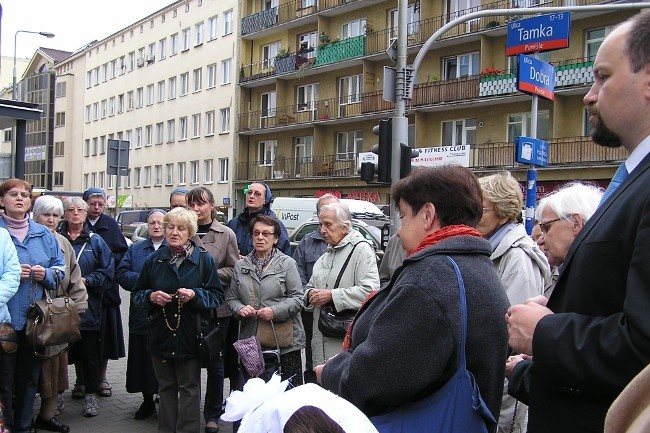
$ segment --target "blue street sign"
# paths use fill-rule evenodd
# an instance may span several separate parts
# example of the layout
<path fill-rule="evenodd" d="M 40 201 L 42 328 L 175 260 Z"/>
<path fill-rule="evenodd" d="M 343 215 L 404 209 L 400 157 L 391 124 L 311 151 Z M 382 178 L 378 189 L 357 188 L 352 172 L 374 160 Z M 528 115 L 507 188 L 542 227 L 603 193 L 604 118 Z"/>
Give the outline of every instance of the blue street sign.
<path fill-rule="evenodd" d="M 521 136 L 515 138 L 515 161 L 524 164 L 531 164 L 537 166 L 546 167 L 548 163 L 548 146 L 547 142 L 538 139 Z"/>
<path fill-rule="evenodd" d="M 520 54 L 518 57 L 518 63 L 516 87 L 519 91 L 533 95 L 537 95 L 550 100 L 554 100 L 555 70 L 554 66 L 533 57 Z"/>
<path fill-rule="evenodd" d="M 508 25 L 506 48 L 506 55 L 510 56 L 523 53 L 529 53 L 539 51 L 547 51 L 569 47 L 570 19 L 570 12 L 561 12 L 552 14 L 532 17 L 515 21 Z"/>

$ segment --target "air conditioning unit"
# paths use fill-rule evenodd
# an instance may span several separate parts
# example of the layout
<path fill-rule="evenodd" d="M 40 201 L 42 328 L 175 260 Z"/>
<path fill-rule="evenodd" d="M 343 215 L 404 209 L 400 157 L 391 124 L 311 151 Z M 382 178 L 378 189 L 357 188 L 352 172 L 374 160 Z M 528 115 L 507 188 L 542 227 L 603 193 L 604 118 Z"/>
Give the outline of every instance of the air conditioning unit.
<path fill-rule="evenodd" d="M 147 63 L 151 64 L 152 63 L 155 61 L 155 55 L 148 55 L 146 58 Z"/>
<path fill-rule="evenodd" d="M 137 61 L 137 67 L 143 67 L 144 65 L 145 59 L 143 58 L 138 58 Z"/>

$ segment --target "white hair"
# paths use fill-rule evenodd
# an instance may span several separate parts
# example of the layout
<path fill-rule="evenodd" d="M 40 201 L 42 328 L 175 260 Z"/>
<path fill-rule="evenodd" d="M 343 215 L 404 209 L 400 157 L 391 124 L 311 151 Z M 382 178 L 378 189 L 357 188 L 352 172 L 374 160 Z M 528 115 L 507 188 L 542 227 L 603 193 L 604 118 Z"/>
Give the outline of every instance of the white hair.
<path fill-rule="evenodd" d="M 594 185 L 577 182 L 572 182 L 561 186 L 553 192 L 542 199 L 538 204 L 535 214 L 537 220 L 541 222 L 541 216 L 543 211 L 548 208 L 556 214 L 558 218 L 566 219 L 573 214 L 580 215 L 585 222 L 594 214 L 603 195 L 603 189 Z"/>

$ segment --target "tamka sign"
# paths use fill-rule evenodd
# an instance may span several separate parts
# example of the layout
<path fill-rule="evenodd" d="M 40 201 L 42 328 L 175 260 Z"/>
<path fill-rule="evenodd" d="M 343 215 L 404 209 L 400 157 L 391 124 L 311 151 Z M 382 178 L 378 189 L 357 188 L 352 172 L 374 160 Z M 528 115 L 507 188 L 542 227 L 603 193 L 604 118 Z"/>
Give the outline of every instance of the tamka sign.
<path fill-rule="evenodd" d="M 510 56 L 525 53 L 549 51 L 569 47 L 570 19 L 570 13 L 566 12 L 547 15 L 542 15 L 515 21 L 509 24 L 508 28 L 506 46 L 506 55 Z"/>

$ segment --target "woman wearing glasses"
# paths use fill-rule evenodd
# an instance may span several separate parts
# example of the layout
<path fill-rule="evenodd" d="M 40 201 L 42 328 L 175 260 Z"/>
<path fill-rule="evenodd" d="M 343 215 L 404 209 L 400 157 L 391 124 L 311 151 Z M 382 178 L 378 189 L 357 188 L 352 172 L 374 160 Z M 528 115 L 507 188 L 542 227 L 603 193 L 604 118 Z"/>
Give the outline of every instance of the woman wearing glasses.
<path fill-rule="evenodd" d="M 4 409 L 3 414 L 6 427 L 13 432 L 29 432 L 31 428 L 34 402 L 42 363 L 41 359 L 35 356 L 26 339 L 25 330 L 28 310 L 31 302 L 44 298 L 44 290 L 56 290 L 56 273 L 62 279 L 65 274 L 65 262 L 64 255 L 56 239 L 47 227 L 37 223 L 29 217 L 32 185 L 27 182 L 19 179 L 8 179 L 0 187 L 0 204 L 5 208 L 5 214 L 0 217 L 0 227 L 8 230 L 16 250 L 21 267 L 20 284 L 17 292 L 7 301 L 11 322 L 18 332 L 18 350 L 11 354 L 5 354 L 0 375 L 0 385 Z"/>
<path fill-rule="evenodd" d="M 259 324 L 264 321 L 278 324 L 292 320 L 293 324 L 293 345 L 280 348 L 280 361 L 283 380 L 290 379 L 294 387 L 303 384 L 301 350 L 305 345 L 305 335 L 300 313 L 303 307 L 303 290 L 295 261 L 277 249 L 281 223 L 275 218 L 261 214 L 251 221 L 251 232 L 254 250 L 236 264 L 227 301 L 236 319 L 241 320 L 240 338 L 246 338 L 256 334 Z"/>

